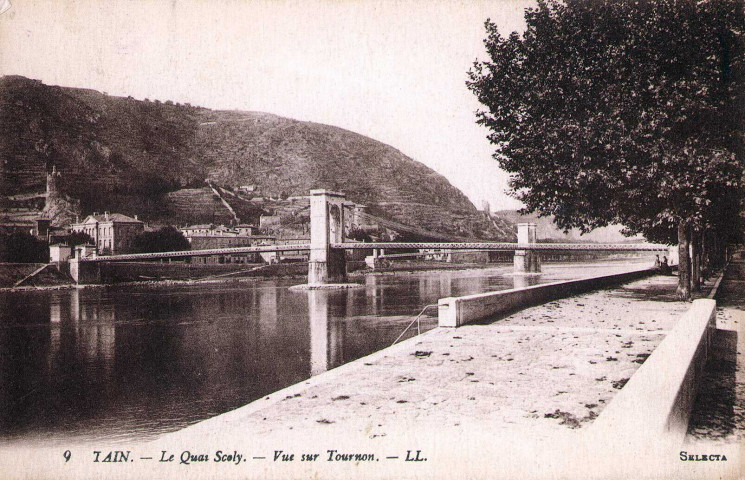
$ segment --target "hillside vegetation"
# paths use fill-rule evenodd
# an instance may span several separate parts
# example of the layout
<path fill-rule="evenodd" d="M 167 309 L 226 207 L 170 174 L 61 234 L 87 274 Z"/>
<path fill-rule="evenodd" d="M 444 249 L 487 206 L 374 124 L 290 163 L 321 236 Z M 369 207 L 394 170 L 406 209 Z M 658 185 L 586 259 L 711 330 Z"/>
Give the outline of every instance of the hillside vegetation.
<path fill-rule="evenodd" d="M 545 241 L 575 243 L 623 243 L 644 241 L 644 237 L 638 236 L 627 237 L 622 234 L 623 227 L 619 225 L 612 225 L 595 229 L 588 233 L 582 234 L 578 229 L 572 229 L 565 233 L 565 232 L 556 226 L 551 216 L 540 217 L 536 214 L 522 214 L 518 211 L 514 210 L 502 210 L 495 213 L 502 219 L 514 223 L 536 223 L 537 237 L 539 241 Z"/>
<path fill-rule="evenodd" d="M 254 112 L 217 111 L 186 105 L 111 96 L 91 90 L 50 86 L 20 76 L 0 77 L 0 122 L 5 130 L 0 140 L 0 208 L 13 207 L 13 198 L 44 191 L 46 172 L 54 165 L 61 174 L 58 183 L 64 208 L 50 209 L 56 223 L 63 223 L 72 212 L 83 215 L 96 211 L 115 211 L 161 223 L 229 222 L 231 215 L 204 181 L 231 191 L 246 184 L 256 186 L 251 196 L 264 198 L 264 203 L 245 195 L 230 196 L 230 204 L 244 222 L 256 223 L 260 214 L 273 211 L 270 198 L 307 195 L 311 188 L 325 188 L 345 192 L 350 200 L 369 206 L 373 214 L 437 233 L 482 239 L 513 240 L 513 224 L 499 219 L 491 220 L 480 214 L 469 200 L 440 175 L 392 147 L 345 129 Z"/>

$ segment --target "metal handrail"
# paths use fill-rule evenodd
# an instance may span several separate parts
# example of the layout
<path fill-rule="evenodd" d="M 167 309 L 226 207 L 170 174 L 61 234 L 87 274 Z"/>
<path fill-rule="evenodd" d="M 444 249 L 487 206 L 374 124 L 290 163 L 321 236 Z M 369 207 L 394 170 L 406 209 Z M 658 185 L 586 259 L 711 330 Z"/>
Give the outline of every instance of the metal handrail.
<path fill-rule="evenodd" d="M 417 335 L 421 335 L 420 324 L 419 319 L 427 309 L 433 307 L 437 307 L 439 304 L 431 304 L 425 306 L 415 318 L 398 337 L 394 341 L 391 346 L 395 345 L 403 336 L 416 321 L 417 324 Z"/>

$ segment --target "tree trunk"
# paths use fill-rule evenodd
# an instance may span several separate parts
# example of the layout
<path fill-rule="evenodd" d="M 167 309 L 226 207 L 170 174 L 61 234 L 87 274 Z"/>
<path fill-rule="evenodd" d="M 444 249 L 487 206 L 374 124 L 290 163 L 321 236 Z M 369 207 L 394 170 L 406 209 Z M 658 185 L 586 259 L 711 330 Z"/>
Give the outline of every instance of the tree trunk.
<path fill-rule="evenodd" d="M 701 262 L 700 255 L 701 251 L 700 244 L 700 233 L 694 230 L 691 233 L 691 291 L 694 292 L 701 292 Z"/>
<path fill-rule="evenodd" d="M 713 268 L 716 269 L 720 268 L 720 252 L 718 235 L 717 231 L 714 231 L 710 239 L 710 262 Z"/>
<path fill-rule="evenodd" d="M 705 281 L 711 276 L 711 269 L 709 257 L 709 230 L 705 229 L 701 236 L 701 241 L 700 246 L 701 248 L 700 259 L 702 275 L 702 280 Z"/>
<path fill-rule="evenodd" d="M 690 300 L 691 296 L 690 285 L 690 268 L 689 245 L 689 228 L 687 222 L 681 218 L 678 225 L 678 251 L 679 255 L 678 276 L 678 286 L 676 292 L 678 296 L 681 300 Z"/>

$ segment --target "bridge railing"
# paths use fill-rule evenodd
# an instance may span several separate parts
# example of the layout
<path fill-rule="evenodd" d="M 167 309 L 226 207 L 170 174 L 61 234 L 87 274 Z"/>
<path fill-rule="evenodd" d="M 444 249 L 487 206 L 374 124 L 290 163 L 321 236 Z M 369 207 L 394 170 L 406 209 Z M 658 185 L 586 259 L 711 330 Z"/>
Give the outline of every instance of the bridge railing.
<path fill-rule="evenodd" d="M 124 261 L 150 260 L 157 259 L 220 255 L 233 254 L 273 252 L 299 251 L 310 250 L 310 244 L 291 244 L 289 245 L 278 245 L 222 248 L 216 249 L 190 250 L 167 252 L 111 255 L 109 256 L 85 257 L 79 261 L 86 262 L 101 262 Z"/>
<path fill-rule="evenodd" d="M 438 243 L 428 242 L 345 242 L 343 243 L 331 243 L 329 248 L 350 250 L 369 249 L 399 250 L 404 249 L 425 249 L 455 251 L 513 251 L 518 250 L 541 251 L 667 251 L 669 246 L 654 244 L 563 244 L 556 243 L 534 244 L 525 244 L 502 242 L 442 242 Z M 310 244 L 291 244 L 289 245 L 277 245 L 221 248 L 217 249 L 190 250 L 167 252 L 112 255 L 108 256 L 84 257 L 81 261 L 90 262 L 130 261 L 235 254 L 270 252 L 305 251 L 310 250 Z"/>
<path fill-rule="evenodd" d="M 513 261 L 516 273 L 540 273 L 540 256 L 537 252 L 546 251 L 558 252 L 577 251 L 591 252 L 596 251 L 620 252 L 667 251 L 667 246 L 651 244 L 583 244 L 536 243 L 536 223 L 517 223 L 517 242 L 473 242 L 436 233 L 421 231 L 413 226 L 414 232 L 427 237 L 442 238 L 448 241 L 412 242 L 350 242 L 345 240 L 344 233 L 345 224 L 344 211 L 348 210 L 344 194 L 320 189 L 310 190 L 310 240 L 309 244 L 263 245 L 196 250 L 83 257 L 80 250 L 71 261 L 71 269 L 82 275 L 94 278 L 101 275 L 95 265 L 89 265 L 85 269 L 83 264 L 93 264 L 101 262 L 143 261 L 170 258 L 185 258 L 202 256 L 308 251 L 309 255 L 308 284 L 315 286 L 346 282 L 346 257 L 343 250 L 374 250 L 373 258 L 379 258 L 378 250 L 431 250 L 433 254 L 437 251 L 511 251 L 515 253 Z M 355 211 L 354 215 L 364 218 L 374 219 L 364 212 Z M 393 223 L 376 218 L 378 224 Z"/>
<path fill-rule="evenodd" d="M 424 249 L 447 250 L 460 250 L 473 251 L 477 250 L 498 251 L 526 250 L 531 251 L 667 251 L 669 247 L 664 245 L 644 243 L 640 244 L 576 244 L 546 243 L 533 243 L 527 244 L 503 242 L 450 242 L 444 243 L 422 242 L 347 242 L 343 243 L 331 243 L 329 247 L 337 249 L 382 249 L 386 250 L 397 249 Z"/>

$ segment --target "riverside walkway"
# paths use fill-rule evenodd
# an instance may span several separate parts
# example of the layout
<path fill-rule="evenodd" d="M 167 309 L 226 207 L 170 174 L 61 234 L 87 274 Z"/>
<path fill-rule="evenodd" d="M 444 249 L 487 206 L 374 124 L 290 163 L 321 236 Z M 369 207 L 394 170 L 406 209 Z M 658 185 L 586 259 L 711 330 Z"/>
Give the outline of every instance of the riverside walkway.
<path fill-rule="evenodd" d="M 499 431 L 518 431 L 527 438 L 548 438 L 556 433 L 578 430 L 592 422 L 655 348 L 691 304 L 674 300 L 677 277 L 658 275 L 611 289 L 598 291 L 525 309 L 494 321 L 451 329 L 437 329 L 279 392 L 234 411 L 200 423 L 162 438 L 171 442 L 200 439 L 211 445 L 218 438 L 312 438 L 343 438 L 384 442 L 416 432 L 443 435 L 480 431 L 499 436 Z"/>

